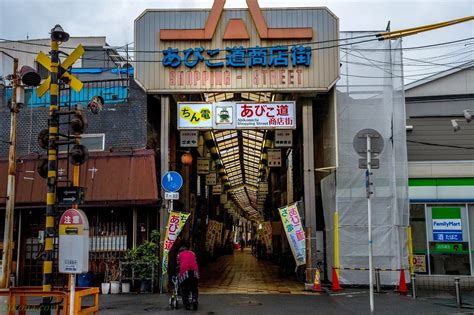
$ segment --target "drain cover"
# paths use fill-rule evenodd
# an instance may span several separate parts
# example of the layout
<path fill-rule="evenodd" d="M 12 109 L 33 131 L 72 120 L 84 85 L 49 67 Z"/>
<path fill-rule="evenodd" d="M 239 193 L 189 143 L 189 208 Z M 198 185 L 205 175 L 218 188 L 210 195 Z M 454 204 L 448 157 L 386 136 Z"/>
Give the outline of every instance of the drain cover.
<path fill-rule="evenodd" d="M 233 303 L 233 305 L 237 305 L 246 306 L 244 305 L 251 306 L 260 306 L 264 304 L 256 300 L 244 300 L 246 301 L 241 301 Z"/>

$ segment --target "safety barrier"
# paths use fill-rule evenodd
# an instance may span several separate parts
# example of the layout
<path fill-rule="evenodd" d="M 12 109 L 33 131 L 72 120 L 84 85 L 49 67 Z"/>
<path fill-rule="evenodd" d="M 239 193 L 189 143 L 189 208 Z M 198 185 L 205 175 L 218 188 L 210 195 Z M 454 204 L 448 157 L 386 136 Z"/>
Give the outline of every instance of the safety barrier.
<path fill-rule="evenodd" d="M 400 278 L 398 287 L 395 292 L 399 292 L 402 295 L 407 295 L 408 291 L 405 278 L 405 268 L 374 268 L 375 275 L 375 279 L 376 293 L 382 293 L 381 288 L 380 271 L 389 271 L 394 272 L 392 271 L 400 272 Z M 333 280 L 332 291 L 337 291 L 342 290 L 339 283 L 338 275 L 335 270 L 340 270 L 363 271 L 369 271 L 369 268 L 363 267 L 333 267 Z"/>
<path fill-rule="evenodd" d="M 11 315 L 17 314 L 17 310 L 19 315 L 26 315 L 28 311 L 37 311 L 44 310 L 55 311 L 56 315 L 63 314 L 69 314 L 69 292 L 57 289 L 55 289 L 49 292 L 44 292 L 41 287 L 19 287 L 15 288 L 11 288 L 7 291 L 0 291 L 0 295 L 8 296 L 9 304 L 7 311 L 2 309 L 0 313 Z M 74 301 L 74 315 L 79 315 L 98 314 L 99 306 L 99 288 L 77 288 L 75 294 Z M 30 298 L 51 297 L 52 299 L 51 304 L 47 305 L 37 304 L 32 304 L 34 301 L 28 301 Z M 82 299 L 87 296 L 94 296 L 94 303 L 93 305 L 82 308 Z"/>

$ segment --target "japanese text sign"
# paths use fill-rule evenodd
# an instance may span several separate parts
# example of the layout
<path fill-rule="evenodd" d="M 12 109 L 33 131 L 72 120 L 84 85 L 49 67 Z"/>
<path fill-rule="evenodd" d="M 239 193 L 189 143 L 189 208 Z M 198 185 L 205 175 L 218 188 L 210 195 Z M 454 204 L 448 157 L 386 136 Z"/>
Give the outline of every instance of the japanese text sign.
<path fill-rule="evenodd" d="M 272 241 L 272 226 L 270 221 L 266 221 L 262 224 L 262 228 L 260 231 L 262 237 L 264 241 L 266 247 L 266 251 L 267 253 L 271 253 L 273 252 Z"/>
<path fill-rule="evenodd" d="M 295 101 L 291 102 L 282 102 L 260 103 L 236 103 L 237 129 L 296 129 Z"/>
<path fill-rule="evenodd" d="M 282 157 L 281 159 L 282 154 L 281 153 L 281 149 L 269 149 L 267 150 L 268 158 L 268 166 L 271 167 L 281 167 L 282 163 Z"/>
<path fill-rule="evenodd" d="M 296 114 L 294 101 L 287 101 L 283 102 L 247 103 L 240 102 L 238 103 L 232 102 L 202 103 L 178 103 L 178 129 L 192 129 L 196 130 L 201 129 L 207 130 L 218 129 L 296 129 Z M 214 116 L 214 121 L 210 118 Z"/>
<path fill-rule="evenodd" d="M 89 267 L 89 226 L 87 216 L 82 210 L 76 209 L 68 209 L 62 215 L 59 222 L 59 245 L 58 262 L 59 272 L 76 274 L 80 273 L 87 272 Z"/>
<path fill-rule="evenodd" d="M 183 147 L 198 147 L 198 140 L 199 132 L 195 130 L 183 130 L 185 131 L 180 131 L 180 146 Z"/>
<path fill-rule="evenodd" d="M 217 174 L 215 173 L 211 173 L 207 175 L 206 176 L 206 185 L 212 186 L 217 184 Z"/>
<path fill-rule="evenodd" d="M 294 46 L 254 47 L 227 47 L 225 49 L 205 49 L 201 47 L 189 48 L 181 52 L 176 48 L 169 47 L 162 51 L 163 55 L 163 60 L 162 62 L 164 67 L 176 68 L 183 65 L 187 68 L 192 69 L 200 63 L 204 64 L 209 68 L 216 68 L 229 67 L 234 68 L 253 67 L 257 66 L 264 67 L 287 67 L 290 63 L 293 67 L 300 66 L 310 66 L 311 62 L 312 51 L 311 46 L 293 45 Z"/>
<path fill-rule="evenodd" d="M 426 256 L 424 255 L 413 255 L 413 262 L 414 272 L 418 272 L 423 273 L 427 272 L 426 260 Z"/>
<path fill-rule="evenodd" d="M 292 131 L 290 130 L 276 130 L 275 133 L 275 147 L 292 147 L 292 137 L 293 139 Z"/>
<path fill-rule="evenodd" d="M 149 93 L 221 93 L 278 91 L 291 92 L 328 92 L 340 77 L 339 46 L 333 44 L 339 41 L 339 20 L 329 9 L 320 7 L 295 9 L 270 8 L 261 10 L 256 3 L 247 9 L 226 10 L 222 1 L 216 1 L 212 9 L 188 10 L 148 10 L 135 21 L 135 46 L 137 53 L 136 58 L 147 62 L 137 65 L 135 72 L 136 78 Z"/>
<path fill-rule="evenodd" d="M 217 221 L 213 220 L 209 220 L 208 222 L 207 229 L 207 233 L 205 245 L 205 249 L 207 252 L 212 253 L 214 249 L 214 245 L 215 245 L 217 239 L 220 237 L 223 224 Z"/>
<path fill-rule="evenodd" d="M 178 103 L 178 129 L 212 129 L 213 124 L 212 117 L 213 115 L 212 104 L 208 103 Z"/>
<path fill-rule="evenodd" d="M 279 208 L 279 212 L 282 220 L 283 226 L 296 262 L 297 267 L 306 263 L 306 249 L 305 234 L 296 203 L 288 206 Z"/>
<path fill-rule="evenodd" d="M 184 226 L 190 214 L 191 213 L 170 212 L 164 241 L 163 254 L 162 270 L 162 274 L 166 274 L 168 270 L 168 257 L 173 245 Z"/>
<path fill-rule="evenodd" d="M 211 162 L 209 158 L 201 157 L 199 157 L 197 161 L 197 174 L 200 175 L 205 175 L 210 173 L 210 166 Z"/>

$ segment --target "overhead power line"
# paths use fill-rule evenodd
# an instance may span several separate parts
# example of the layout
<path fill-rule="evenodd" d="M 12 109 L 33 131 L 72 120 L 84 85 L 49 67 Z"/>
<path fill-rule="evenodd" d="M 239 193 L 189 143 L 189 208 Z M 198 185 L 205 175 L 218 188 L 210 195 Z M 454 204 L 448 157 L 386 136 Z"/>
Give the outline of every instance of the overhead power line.
<path fill-rule="evenodd" d="M 328 49 L 339 48 L 346 50 L 349 48 L 340 48 L 342 47 L 350 46 L 369 42 L 378 41 L 375 37 L 374 39 L 362 40 L 356 42 L 344 43 L 335 45 L 319 47 L 314 47 L 310 50 L 315 51 L 323 50 Z M 429 45 L 409 47 L 403 48 L 403 50 L 417 49 L 421 49 L 429 47 L 439 47 L 456 43 L 461 43 L 470 40 L 474 39 L 474 37 L 467 38 L 451 41 L 438 43 Z M 366 50 L 374 50 L 387 51 L 402 50 L 402 48 L 384 49 L 367 49 L 355 47 L 351 47 L 349 50 L 365 51 Z M 31 54 L 38 54 L 34 52 L 12 48 L 4 47 L 0 47 L 0 48 L 5 50 L 21 52 Z M 133 60 L 134 63 L 161 63 L 163 60 Z M 84 57 L 83 60 L 107 61 L 110 59 L 97 59 Z M 224 58 L 214 58 L 211 60 L 226 60 L 225 56 Z M 278 46 L 272 46 L 275 47 L 287 47 L 291 45 L 280 45 Z M 245 49 L 252 48 L 256 48 L 254 47 L 245 47 Z M 154 51 L 157 53 L 162 53 L 162 51 Z M 269 56 L 269 54 L 266 55 Z"/>
<path fill-rule="evenodd" d="M 442 147 L 454 148 L 459 149 L 474 150 L 474 147 L 468 147 L 453 145 L 442 144 L 436 143 L 427 142 L 411 140 L 406 140 L 407 142 L 412 143 L 424 145 Z"/>

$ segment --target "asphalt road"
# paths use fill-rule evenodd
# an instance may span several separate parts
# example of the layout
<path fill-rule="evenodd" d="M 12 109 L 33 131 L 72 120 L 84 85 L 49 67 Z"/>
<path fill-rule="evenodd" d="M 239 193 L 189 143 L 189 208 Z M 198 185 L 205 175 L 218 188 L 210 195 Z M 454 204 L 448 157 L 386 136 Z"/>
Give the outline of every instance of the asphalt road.
<path fill-rule="evenodd" d="M 259 314 L 362 314 L 369 314 L 369 307 L 368 292 L 363 290 L 346 292 L 335 295 L 292 295 L 280 294 L 276 295 L 266 294 L 259 295 L 211 294 L 202 294 L 199 298 L 199 311 L 186 311 L 182 306 L 177 310 L 171 310 L 168 305 L 168 296 L 155 294 L 105 295 L 100 297 L 100 314 L 130 314 L 134 315 L 145 314 L 204 314 L 208 315 L 233 314 L 242 314 L 246 315 Z M 459 309 L 454 306 L 455 300 L 449 295 L 444 298 L 422 298 L 415 300 L 408 296 L 402 296 L 392 293 L 375 295 L 375 314 L 446 314 L 469 313 L 474 314 L 474 309 L 469 308 Z"/>

